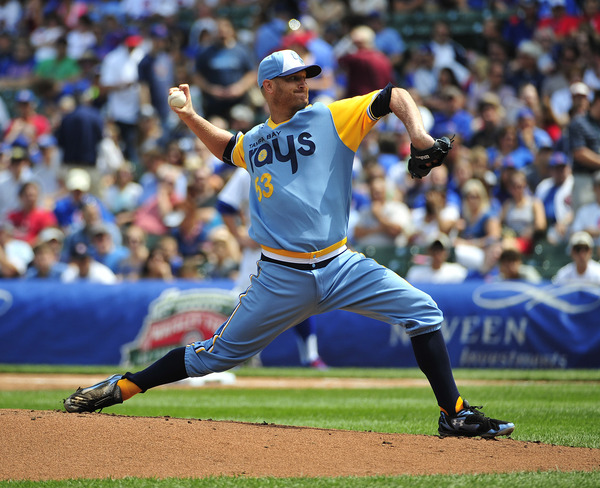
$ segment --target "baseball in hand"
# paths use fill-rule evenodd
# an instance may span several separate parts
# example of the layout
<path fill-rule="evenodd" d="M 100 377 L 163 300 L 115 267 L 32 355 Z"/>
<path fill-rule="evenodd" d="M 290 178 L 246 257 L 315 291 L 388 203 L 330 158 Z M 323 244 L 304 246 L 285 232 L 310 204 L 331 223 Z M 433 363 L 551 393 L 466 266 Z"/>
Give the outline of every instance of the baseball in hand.
<path fill-rule="evenodd" d="M 185 104 L 187 100 L 185 95 L 183 91 L 179 90 L 172 92 L 168 97 L 168 102 L 170 106 L 177 108 L 182 108 Z"/>

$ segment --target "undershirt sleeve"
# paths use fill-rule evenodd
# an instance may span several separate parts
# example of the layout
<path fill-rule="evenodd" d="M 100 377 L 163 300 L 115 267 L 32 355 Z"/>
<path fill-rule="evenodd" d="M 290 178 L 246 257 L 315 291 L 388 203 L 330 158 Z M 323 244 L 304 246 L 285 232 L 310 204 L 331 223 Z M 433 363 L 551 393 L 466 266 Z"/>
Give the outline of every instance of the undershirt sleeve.
<path fill-rule="evenodd" d="M 391 113 L 390 105 L 391 95 L 393 87 L 392 83 L 388 83 L 388 84 L 385 88 L 381 90 L 377 96 L 373 101 L 371 105 L 371 112 L 375 118 L 380 118 L 390 113 Z"/>
<path fill-rule="evenodd" d="M 235 167 L 239 167 L 246 168 L 246 164 L 244 159 L 243 138 L 243 133 L 239 132 L 231 138 L 227 145 L 222 158 L 222 161 L 227 164 Z"/>

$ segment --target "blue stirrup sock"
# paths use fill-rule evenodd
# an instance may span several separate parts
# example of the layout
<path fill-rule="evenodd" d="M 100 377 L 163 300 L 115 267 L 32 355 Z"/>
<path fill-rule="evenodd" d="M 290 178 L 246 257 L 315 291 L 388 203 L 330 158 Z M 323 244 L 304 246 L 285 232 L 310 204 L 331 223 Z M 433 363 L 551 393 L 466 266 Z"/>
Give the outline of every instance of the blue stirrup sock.
<path fill-rule="evenodd" d="M 411 340 L 415 357 L 418 365 L 427 378 L 437 399 L 438 404 L 442 410 L 451 415 L 456 414 L 458 407 L 462 408 L 462 403 L 460 395 L 454 379 L 447 349 L 441 330 L 412 337 Z"/>
<path fill-rule="evenodd" d="M 188 377 L 184 362 L 185 354 L 185 347 L 180 347 L 172 350 L 145 369 L 136 373 L 127 372 L 123 377 L 132 382 L 140 388 L 144 392 L 149 389 L 157 386 L 170 383 L 184 379 Z"/>

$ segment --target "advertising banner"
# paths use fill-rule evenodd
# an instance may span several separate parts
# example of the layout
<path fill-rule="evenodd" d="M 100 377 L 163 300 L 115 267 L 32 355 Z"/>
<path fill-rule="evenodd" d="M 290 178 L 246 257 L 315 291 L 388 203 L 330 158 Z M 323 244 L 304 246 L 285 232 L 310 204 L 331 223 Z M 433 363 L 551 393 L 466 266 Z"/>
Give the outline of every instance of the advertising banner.
<path fill-rule="evenodd" d="M 136 367 L 151 362 L 172 348 L 202 338 L 208 338 L 232 311 L 238 298 L 231 293 L 231 281 L 207 282 L 178 281 L 168 283 L 156 281 L 102 285 L 1 280 L 0 285 L 0 363 L 111 365 L 123 364 Z M 435 299 L 445 316 L 442 327 L 453 366 L 468 368 L 600 368 L 600 287 L 589 285 L 532 285 L 521 282 L 469 282 L 458 285 L 424 285 L 420 287 Z M 416 367 L 410 342 L 401 325 L 390 325 L 344 311 L 337 311 L 317 316 L 319 351 L 325 362 L 334 367 Z M 295 334 L 287 330 L 260 354 L 264 366 L 299 366 Z"/>

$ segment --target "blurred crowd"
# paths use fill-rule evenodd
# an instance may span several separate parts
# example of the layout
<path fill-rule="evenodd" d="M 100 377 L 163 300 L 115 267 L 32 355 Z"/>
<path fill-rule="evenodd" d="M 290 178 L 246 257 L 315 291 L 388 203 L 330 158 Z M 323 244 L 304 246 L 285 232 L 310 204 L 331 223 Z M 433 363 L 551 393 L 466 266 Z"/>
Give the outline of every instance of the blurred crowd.
<path fill-rule="evenodd" d="M 432 281 L 478 279 L 539 279 L 524 263 L 539 241 L 563 247 L 575 258 L 582 246 L 590 248 L 588 278 L 600 283 L 600 272 L 592 273 L 594 250 L 600 239 L 600 0 L 443 0 L 249 1 L 183 0 L 0 0 L 0 277 L 108 283 L 144 279 L 236 279 L 247 239 L 247 223 L 241 210 L 234 225 L 223 213 L 218 197 L 234 172 L 211 154 L 167 106 L 168 87 L 189 83 L 195 109 L 211 122 L 234 133 L 246 131 L 269 116 L 256 81 L 257 62 L 276 49 L 295 49 L 308 64 L 319 64 L 324 72 L 309 82 L 311 104 L 377 91 L 389 82 L 409 90 L 419 106 L 426 128 L 434 137 L 454 136 L 454 147 L 446 163 L 421 180 L 412 180 L 405 169 L 411 143 L 399 120 L 387 115 L 360 145 L 355 161 L 349 243 L 352 248 L 416 246 L 424 250 L 423 262 L 416 263 L 409 279 Z M 403 39 L 396 20 L 420 12 L 431 17 L 431 34 L 425 42 Z M 453 35 L 453 25 L 439 15 L 449 12 L 480 12 L 482 21 L 470 37 Z M 435 250 L 450 251 L 440 262 L 453 266 L 440 273 Z"/>

